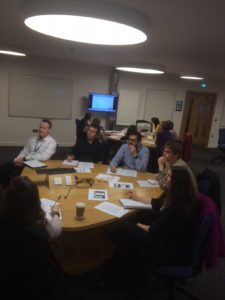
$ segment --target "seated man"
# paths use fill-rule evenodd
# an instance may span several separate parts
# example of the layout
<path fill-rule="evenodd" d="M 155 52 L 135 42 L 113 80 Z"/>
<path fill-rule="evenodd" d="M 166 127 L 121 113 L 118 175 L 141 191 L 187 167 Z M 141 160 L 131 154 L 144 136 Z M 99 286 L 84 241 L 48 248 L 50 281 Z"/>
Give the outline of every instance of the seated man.
<path fill-rule="evenodd" d="M 121 146 L 114 157 L 110 163 L 110 166 L 111 172 L 116 172 L 116 169 L 121 162 L 124 167 L 125 167 L 139 171 L 146 171 L 147 169 L 148 162 L 149 158 L 149 149 L 141 144 L 141 139 L 142 137 L 140 133 L 136 131 L 129 134 L 128 139 L 128 143 L 125 144 Z"/>
<path fill-rule="evenodd" d="M 78 139 L 75 145 L 72 149 L 72 153 L 67 156 L 67 160 L 70 161 L 74 160 L 74 159 L 85 162 L 92 162 L 96 163 L 100 161 L 104 161 L 105 153 L 104 154 L 105 148 L 105 146 L 103 142 L 98 140 L 96 137 L 98 132 L 98 128 L 94 125 L 90 124 L 88 127 L 86 135 L 86 138 L 80 139 Z"/>
<path fill-rule="evenodd" d="M 180 141 L 173 140 L 166 143 L 164 148 L 163 155 L 164 156 L 159 157 L 158 162 L 159 169 L 159 173 L 157 177 L 160 187 L 163 188 L 165 182 L 165 178 L 168 171 L 172 165 L 174 166 L 178 166 L 183 167 L 187 169 L 190 175 L 192 182 L 192 183 L 196 190 L 197 190 L 197 183 L 193 174 L 191 170 L 187 164 L 182 159 L 182 145 Z"/>
<path fill-rule="evenodd" d="M 38 136 L 34 136 L 29 139 L 23 149 L 16 158 L 12 161 L 4 164 L 0 166 L 0 182 L 4 188 L 9 184 L 10 179 L 21 174 L 24 166 L 23 161 L 30 160 L 35 160 L 44 161 L 49 160 L 56 150 L 57 144 L 54 138 L 50 134 L 51 129 L 52 125 L 51 121 L 47 119 L 43 119 L 39 126 L 39 132 Z"/>

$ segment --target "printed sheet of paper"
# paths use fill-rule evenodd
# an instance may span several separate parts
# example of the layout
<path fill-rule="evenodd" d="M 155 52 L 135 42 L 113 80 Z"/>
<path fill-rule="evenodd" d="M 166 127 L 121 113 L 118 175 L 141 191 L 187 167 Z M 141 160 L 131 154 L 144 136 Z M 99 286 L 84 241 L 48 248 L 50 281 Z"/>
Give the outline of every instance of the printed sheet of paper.
<path fill-rule="evenodd" d="M 129 199 L 119 199 L 119 200 L 123 206 L 124 208 L 137 209 L 151 209 L 152 207 L 152 205 L 150 204 L 146 204 L 135 200 Z"/>
<path fill-rule="evenodd" d="M 108 174 L 112 174 L 122 176 L 126 176 L 137 177 L 137 171 L 135 170 L 125 169 L 117 168 L 117 169 L 116 173 L 111 172 L 110 168 L 108 168 L 106 173 Z"/>
<path fill-rule="evenodd" d="M 77 160 L 73 160 L 70 162 L 66 160 L 64 160 L 63 163 L 63 165 L 76 166 L 78 165 L 78 161 Z"/>
<path fill-rule="evenodd" d="M 94 163 L 90 162 L 79 162 L 78 167 L 79 168 L 90 168 L 88 169 L 93 168 L 94 168 Z"/>
<path fill-rule="evenodd" d="M 24 161 L 24 164 L 32 168 L 38 168 L 47 166 L 46 164 L 36 160 L 26 160 L 28 161 Z"/>
<path fill-rule="evenodd" d="M 157 180 L 152 179 L 148 179 L 149 184 L 150 182 L 151 187 L 159 187 L 159 184 Z"/>
<path fill-rule="evenodd" d="M 114 216 L 119 218 L 126 214 L 129 211 L 119 206 L 109 202 L 104 202 L 96 206 L 95 207 L 95 208 L 101 211 Z"/>
<path fill-rule="evenodd" d="M 88 196 L 88 200 L 94 200 L 103 201 L 108 200 L 108 194 L 107 190 L 100 189 L 96 190 L 98 189 L 89 189 Z"/>
<path fill-rule="evenodd" d="M 111 188 L 123 189 L 127 189 L 131 190 L 129 189 L 134 189 L 134 187 L 132 183 L 120 182 L 110 182 L 109 185 Z"/>
<path fill-rule="evenodd" d="M 46 215 L 47 220 L 51 220 L 52 219 L 51 212 L 51 208 L 54 204 L 55 205 L 56 202 L 52 200 L 46 198 L 42 198 L 40 199 L 41 201 L 41 207 L 45 213 Z M 61 221 L 62 219 L 61 210 L 60 212 L 59 210 L 60 216 Z"/>
<path fill-rule="evenodd" d="M 75 169 L 77 173 L 91 173 L 91 169 L 86 167 L 76 167 L 78 168 L 73 168 Z"/>
<path fill-rule="evenodd" d="M 116 182 L 121 178 L 118 176 L 116 176 L 104 174 L 98 174 L 96 177 L 97 179 L 108 182 Z"/>
<path fill-rule="evenodd" d="M 137 180 L 137 181 L 141 188 L 142 187 L 159 187 L 158 181 L 151 179 L 147 180 Z"/>

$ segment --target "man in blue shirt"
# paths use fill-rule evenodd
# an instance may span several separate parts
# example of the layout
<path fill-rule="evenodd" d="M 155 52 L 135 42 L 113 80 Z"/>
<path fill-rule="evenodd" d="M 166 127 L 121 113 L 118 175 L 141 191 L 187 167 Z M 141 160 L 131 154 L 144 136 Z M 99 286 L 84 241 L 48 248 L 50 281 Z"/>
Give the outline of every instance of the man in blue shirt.
<path fill-rule="evenodd" d="M 122 145 L 113 158 L 110 163 L 110 166 L 111 172 L 116 172 L 116 168 L 121 164 L 125 167 L 139 171 L 146 171 L 147 169 L 148 162 L 149 158 L 149 149 L 146 147 L 142 146 L 141 141 L 142 135 L 138 132 L 132 132 L 128 137 L 128 143 Z"/>

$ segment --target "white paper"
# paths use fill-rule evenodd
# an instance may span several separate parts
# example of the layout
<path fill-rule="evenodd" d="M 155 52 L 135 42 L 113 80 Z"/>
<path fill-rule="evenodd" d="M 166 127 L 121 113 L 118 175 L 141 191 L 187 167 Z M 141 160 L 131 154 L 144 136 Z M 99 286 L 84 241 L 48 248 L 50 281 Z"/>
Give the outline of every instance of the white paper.
<path fill-rule="evenodd" d="M 137 177 L 137 172 L 136 170 L 124 169 L 118 168 L 117 167 L 116 172 L 111 172 L 110 168 L 108 168 L 106 173 L 109 174 L 115 174 L 113 175 L 117 174 L 115 175 L 126 176 Z"/>
<path fill-rule="evenodd" d="M 65 183 L 67 186 L 71 186 L 72 184 L 72 177 L 68 175 L 66 175 L 65 178 Z"/>
<path fill-rule="evenodd" d="M 142 209 L 151 209 L 152 207 L 152 205 L 150 204 L 146 204 L 135 200 L 129 199 L 119 199 L 119 200 L 123 206 L 125 208 Z"/>
<path fill-rule="evenodd" d="M 149 144 L 155 145 L 154 144 L 156 143 L 154 141 L 148 140 L 144 140 L 144 143 Z"/>
<path fill-rule="evenodd" d="M 41 207 L 45 213 L 47 220 L 51 220 L 52 218 L 51 212 L 51 210 L 52 212 L 51 207 L 55 205 L 56 201 L 51 200 L 46 198 L 42 198 L 40 199 L 41 201 Z M 59 209 L 60 218 L 62 221 L 62 217 L 61 212 Z"/>
<path fill-rule="evenodd" d="M 24 161 L 24 164 L 32 168 L 36 168 L 48 166 L 46 164 L 36 160 L 26 160 L 28 161 Z"/>
<path fill-rule="evenodd" d="M 159 187 L 159 184 L 157 180 L 153 179 L 148 179 L 148 181 L 152 187 Z"/>
<path fill-rule="evenodd" d="M 101 211 L 114 216 L 119 218 L 121 217 L 129 211 L 127 210 L 126 210 L 119 206 L 109 202 L 104 202 L 96 206 L 95 207 L 95 208 Z"/>
<path fill-rule="evenodd" d="M 75 169 L 77 173 L 91 173 L 91 169 L 86 167 L 76 167 L 78 168 L 73 168 Z"/>
<path fill-rule="evenodd" d="M 148 180 L 137 180 L 137 181 L 141 188 L 142 187 L 151 187 L 150 181 L 149 183 Z"/>
<path fill-rule="evenodd" d="M 159 185 L 158 181 L 153 179 L 148 179 L 150 180 L 137 180 L 137 181 L 141 188 L 142 187 L 159 187 Z"/>
<path fill-rule="evenodd" d="M 120 178 L 121 177 L 115 176 L 104 174 L 98 174 L 96 177 L 97 179 L 108 182 L 117 182 Z"/>
<path fill-rule="evenodd" d="M 107 190 L 100 189 L 96 190 L 98 189 L 89 189 L 88 198 L 88 200 L 94 200 L 103 201 L 108 200 L 108 194 Z"/>
<path fill-rule="evenodd" d="M 54 177 L 54 185 L 62 185 L 62 178 L 60 177 Z"/>
<path fill-rule="evenodd" d="M 134 187 L 132 183 L 120 182 L 110 182 L 109 185 L 111 188 L 123 189 L 127 189 L 131 190 L 129 189 L 134 189 Z"/>
<path fill-rule="evenodd" d="M 79 162 L 78 167 L 79 168 L 94 168 L 94 163 L 90 162 Z"/>
<path fill-rule="evenodd" d="M 64 160 L 63 163 L 63 165 L 76 166 L 78 165 L 78 161 L 77 160 L 67 161 L 69 160 Z"/>

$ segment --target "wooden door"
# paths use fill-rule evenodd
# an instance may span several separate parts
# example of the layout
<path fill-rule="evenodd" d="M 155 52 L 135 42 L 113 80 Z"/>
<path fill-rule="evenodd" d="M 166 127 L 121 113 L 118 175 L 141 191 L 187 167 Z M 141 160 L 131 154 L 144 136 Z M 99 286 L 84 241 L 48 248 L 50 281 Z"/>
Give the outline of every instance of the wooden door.
<path fill-rule="evenodd" d="M 192 135 L 192 141 L 194 144 L 207 145 L 209 137 L 214 110 L 216 102 L 217 95 L 215 94 L 209 93 L 187 92 L 184 111 L 182 122 L 180 137 L 182 139 L 184 136 L 185 132 L 190 132 Z"/>

